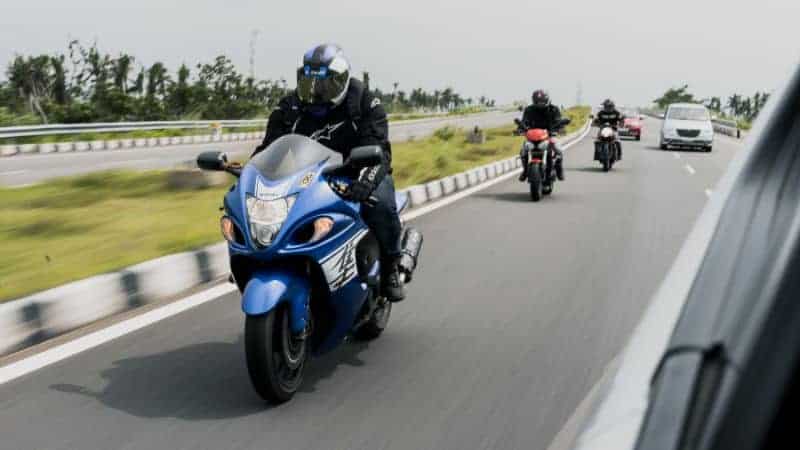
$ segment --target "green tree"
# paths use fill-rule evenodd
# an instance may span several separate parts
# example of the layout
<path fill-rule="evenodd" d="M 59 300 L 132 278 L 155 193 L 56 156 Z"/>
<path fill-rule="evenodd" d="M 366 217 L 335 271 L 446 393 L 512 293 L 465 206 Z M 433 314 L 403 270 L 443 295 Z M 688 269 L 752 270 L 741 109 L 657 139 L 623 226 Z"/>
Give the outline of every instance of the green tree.
<path fill-rule="evenodd" d="M 695 102 L 694 96 L 688 92 L 688 85 L 684 84 L 683 86 L 669 89 L 660 97 L 652 101 L 661 109 L 666 109 L 667 106 L 673 103 L 691 103 Z"/>

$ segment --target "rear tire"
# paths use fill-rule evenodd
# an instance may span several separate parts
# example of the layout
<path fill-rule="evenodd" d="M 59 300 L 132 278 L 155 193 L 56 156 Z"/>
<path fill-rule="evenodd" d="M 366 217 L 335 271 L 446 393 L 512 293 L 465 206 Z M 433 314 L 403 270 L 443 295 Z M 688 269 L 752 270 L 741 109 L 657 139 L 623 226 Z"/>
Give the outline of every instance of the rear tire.
<path fill-rule="evenodd" d="M 373 340 L 379 337 L 388 325 L 389 320 L 393 304 L 384 298 L 380 298 L 378 307 L 372 314 L 370 320 L 357 329 L 353 335 L 356 340 L 365 341 Z"/>
<path fill-rule="evenodd" d="M 284 306 L 265 314 L 245 317 L 245 351 L 249 376 L 256 392 L 266 401 L 276 404 L 287 402 L 294 396 L 302 381 L 307 355 L 307 339 L 298 340 L 293 337 L 289 325 L 288 309 Z"/>
<path fill-rule="evenodd" d="M 541 200 L 542 196 L 542 179 L 539 169 L 531 167 L 529 170 L 529 180 L 531 200 L 537 202 Z"/>

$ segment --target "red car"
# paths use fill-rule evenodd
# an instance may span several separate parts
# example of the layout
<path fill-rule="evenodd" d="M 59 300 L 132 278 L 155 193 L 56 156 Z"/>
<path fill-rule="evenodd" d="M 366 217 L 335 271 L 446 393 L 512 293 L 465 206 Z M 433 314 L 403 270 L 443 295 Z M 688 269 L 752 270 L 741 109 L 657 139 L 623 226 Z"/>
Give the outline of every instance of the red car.
<path fill-rule="evenodd" d="M 641 140 L 641 135 L 643 126 L 641 118 L 638 115 L 630 117 L 626 117 L 623 122 L 623 126 L 618 129 L 618 135 L 621 137 L 632 137 L 637 141 Z"/>

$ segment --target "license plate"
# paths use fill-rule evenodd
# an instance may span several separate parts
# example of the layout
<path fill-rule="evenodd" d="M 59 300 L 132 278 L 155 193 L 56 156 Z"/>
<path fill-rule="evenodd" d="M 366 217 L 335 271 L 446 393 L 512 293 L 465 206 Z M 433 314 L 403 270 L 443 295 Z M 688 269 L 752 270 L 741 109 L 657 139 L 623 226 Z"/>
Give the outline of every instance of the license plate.
<path fill-rule="evenodd" d="M 628 128 L 619 128 L 619 132 L 623 133 L 627 133 L 629 130 Z"/>

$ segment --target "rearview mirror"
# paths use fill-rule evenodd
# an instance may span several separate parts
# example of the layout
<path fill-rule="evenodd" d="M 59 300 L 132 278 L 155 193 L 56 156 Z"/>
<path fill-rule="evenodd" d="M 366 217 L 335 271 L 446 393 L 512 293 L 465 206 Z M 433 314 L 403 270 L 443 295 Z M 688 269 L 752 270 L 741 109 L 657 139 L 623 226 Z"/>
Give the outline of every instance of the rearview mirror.
<path fill-rule="evenodd" d="M 516 125 L 521 126 L 522 124 L 521 120 L 517 118 L 516 119 L 515 117 L 514 122 Z"/>
<path fill-rule="evenodd" d="M 522 112 L 523 110 L 524 112 L 524 108 L 521 106 L 519 106 L 518 109 L 518 111 Z"/>
<path fill-rule="evenodd" d="M 380 145 L 371 145 L 369 146 L 365 146 L 357 147 L 351 150 L 350 155 L 347 161 L 346 165 L 355 168 L 363 168 L 377 165 L 383 163 L 383 151 Z"/>
<path fill-rule="evenodd" d="M 202 152 L 197 158 L 197 165 L 201 170 L 216 171 L 221 171 L 225 170 L 228 164 L 227 155 L 226 153 L 216 151 Z"/>
<path fill-rule="evenodd" d="M 571 119 L 569 118 L 562 118 L 559 122 L 560 126 L 563 127 L 568 125 L 571 123 Z"/>

